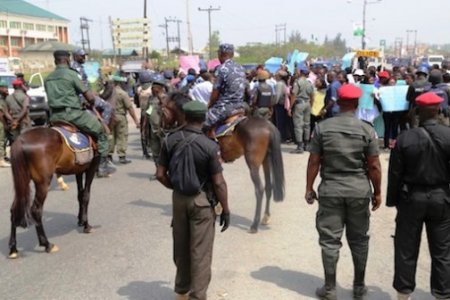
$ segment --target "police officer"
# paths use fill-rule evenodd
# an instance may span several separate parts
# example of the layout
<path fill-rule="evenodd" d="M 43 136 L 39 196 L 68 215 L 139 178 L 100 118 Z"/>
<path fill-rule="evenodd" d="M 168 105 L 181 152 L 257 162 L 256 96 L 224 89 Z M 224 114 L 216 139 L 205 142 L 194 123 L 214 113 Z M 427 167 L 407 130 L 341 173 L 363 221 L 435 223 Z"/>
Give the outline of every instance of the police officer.
<path fill-rule="evenodd" d="M 7 107 L 5 100 L 8 94 L 8 83 L 2 80 L 0 82 L 0 167 L 10 167 L 11 165 L 5 160 L 6 152 L 6 144 L 7 124 L 13 121 L 12 117 L 9 115 Z"/>
<path fill-rule="evenodd" d="M 140 85 L 137 89 L 137 94 L 139 99 L 140 115 L 140 124 L 141 144 L 144 158 L 150 159 L 151 157 L 148 151 L 150 135 L 150 127 L 147 113 L 146 112 L 149 107 L 149 98 L 151 97 L 152 75 L 149 71 L 144 71 L 139 74 L 139 81 Z"/>
<path fill-rule="evenodd" d="M 449 101 L 448 86 L 445 84 L 443 84 L 443 78 L 441 70 L 437 69 L 433 69 L 435 70 L 431 70 L 429 75 L 428 80 L 431 84 L 429 91 L 434 93 L 443 99 L 440 105 L 440 110 L 438 115 L 438 119 L 439 123 L 446 126 L 450 126 L 449 119 Z"/>
<path fill-rule="evenodd" d="M 211 96 L 208 106 L 209 109 L 206 118 L 204 126 L 204 131 L 206 132 L 213 127 L 223 121 L 235 111 L 244 107 L 244 97 L 246 85 L 246 78 L 244 68 L 233 60 L 234 54 L 234 46 L 231 44 L 220 44 L 218 52 L 218 57 L 221 64 L 217 69 L 217 76 L 213 86 L 213 90 Z"/>
<path fill-rule="evenodd" d="M 381 170 L 378 145 L 376 134 L 372 126 L 356 118 L 355 111 L 358 105 L 358 100 L 362 93 L 359 88 L 348 83 L 339 89 L 338 98 L 340 113 L 317 124 L 312 135 L 307 173 L 307 179 L 305 199 L 311 205 L 318 196 L 312 187 L 320 169 L 322 181 L 319 186 L 319 205 L 316 221 L 316 225 L 319 235 L 319 243 L 322 249 L 322 258 L 325 276 L 325 282 L 324 286 L 316 290 L 316 295 L 321 299 L 336 299 L 336 271 L 342 235 L 345 227 L 347 240 L 352 254 L 354 268 L 353 295 L 355 299 L 362 299 L 367 292 L 367 288 L 365 284 L 365 272 L 368 253 L 369 203 L 372 202 L 372 210 L 377 210 L 381 203 Z"/>
<path fill-rule="evenodd" d="M 404 132 L 399 136 L 395 147 L 391 154 L 389 166 L 387 196 L 386 205 L 397 208 L 395 240 L 395 272 L 393 286 L 398 292 L 398 298 L 402 300 L 410 299 L 410 294 L 415 290 L 415 276 L 423 225 L 426 225 L 429 249 L 432 262 L 431 269 L 431 293 L 438 299 L 450 299 L 450 182 L 450 171 L 449 167 L 450 157 L 450 128 L 439 124 L 437 118 L 442 98 L 431 92 L 418 96 L 415 101 L 419 118 L 419 127 Z"/>
<path fill-rule="evenodd" d="M 255 89 L 253 98 L 252 103 L 253 112 L 253 116 L 257 117 L 261 117 L 267 120 L 270 120 L 272 113 L 272 107 L 275 97 L 274 91 L 272 87 L 266 82 L 270 77 L 269 72 L 265 70 L 261 70 L 257 73 L 258 85 Z"/>
<path fill-rule="evenodd" d="M 128 142 L 128 125 L 127 114 L 128 112 L 135 122 L 137 128 L 139 128 L 139 122 L 137 118 L 129 96 L 121 87 L 120 85 L 122 82 L 126 82 L 126 78 L 116 75 L 115 74 L 112 78 L 115 88 L 114 92 L 115 114 L 115 123 L 112 129 L 112 138 L 109 144 L 109 157 L 113 156 L 115 148 L 117 147 L 117 153 L 119 157 L 119 163 L 123 164 L 127 164 L 132 162 L 126 158 L 126 154 Z"/>
<path fill-rule="evenodd" d="M 85 63 L 86 59 L 86 55 L 89 55 L 83 49 L 79 48 L 72 52 L 73 60 L 71 64 L 71 68 L 78 72 L 81 78 L 80 79 L 84 85 L 88 86 L 88 77 L 85 71 L 83 64 Z"/>
<path fill-rule="evenodd" d="M 104 128 L 100 122 L 95 116 L 88 112 L 83 110 L 78 95 L 81 93 L 91 106 L 94 102 L 95 98 L 91 91 L 85 86 L 82 83 L 75 72 L 69 68 L 70 60 L 70 53 L 63 50 L 58 50 L 53 53 L 55 60 L 56 70 L 49 74 L 45 81 L 45 87 L 51 112 L 50 121 L 64 120 L 71 123 L 87 134 L 91 135 L 97 140 L 98 150 L 101 158 L 98 173 L 98 177 L 106 177 L 115 170 L 108 167 L 107 154 L 108 156 L 108 139 Z"/>
<path fill-rule="evenodd" d="M 293 119 L 295 138 L 298 147 L 290 153 L 303 153 L 310 139 L 310 130 L 311 108 L 311 104 L 314 98 L 314 87 L 308 79 L 309 70 L 305 66 L 301 66 L 299 72 L 299 78 L 294 82 L 291 98 L 290 109 L 288 113 Z"/>
<path fill-rule="evenodd" d="M 178 299 L 203 300 L 207 299 L 207 290 L 211 277 L 211 268 L 212 254 L 215 231 L 215 213 L 204 191 L 195 196 L 186 196 L 174 190 L 172 198 L 173 210 L 174 261 L 177 268 L 175 283 L 175 290 Z M 220 219 L 220 225 L 223 225 L 222 232 L 229 227 L 229 211 L 227 199 L 227 188 L 225 180 L 222 174 L 222 169 L 220 161 L 220 153 L 217 144 L 201 133 L 202 125 L 207 110 L 206 105 L 198 101 L 190 101 L 183 105 L 183 110 L 186 116 L 186 126 L 168 136 L 163 144 L 157 171 L 157 179 L 166 187 L 172 189 L 170 178 L 167 172 L 171 158 L 172 153 L 168 153 L 167 145 L 174 145 L 182 140 L 183 136 L 187 138 L 192 134 L 200 135 L 192 142 L 193 152 L 193 157 L 200 182 L 206 182 L 205 186 L 211 185 L 215 194 L 223 209 Z"/>
<path fill-rule="evenodd" d="M 161 102 L 160 100 L 166 92 L 166 82 L 163 76 L 158 74 L 153 77 L 152 82 L 151 90 L 152 94 L 149 99 L 149 107 L 146 112 L 148 117 L 150 127 L 149 134 L 149 144 L 156 167 L 158 163 L 161 149 L 162 132 L 160 127 L 161 117 Z M 156 180 L 156 174 L 150 176 L 150 180 Z"/>
<path fill-rule="evenodd" d="M 409 119 L 410 127 L 418 127 L 418 119 L 415 113 L 415 106 L 416 108 L 415 100 L 418 96 L 424 93 L 430 91 L 431 85 L 427 78 L 429 73 L 428 68 L 424 66 L 420 66 L 416 72 L 416 79 L 413 84 L 409 86 L 406 97 L 409 104 Z"/>
<path fill-rule="evenodd" d="M 10 128 L 10 132 L 12 141 L 15 141 L 22 131 L 27 128 L 31 127 L 31 121 L 29 117 L 29 98 L 26 94 L 25 89 L 21 80 L 16 79 L 12 83 L 14 90 L 14 92 L 6 97 L 6 103 L 8 111 L 13 119 Z"/>

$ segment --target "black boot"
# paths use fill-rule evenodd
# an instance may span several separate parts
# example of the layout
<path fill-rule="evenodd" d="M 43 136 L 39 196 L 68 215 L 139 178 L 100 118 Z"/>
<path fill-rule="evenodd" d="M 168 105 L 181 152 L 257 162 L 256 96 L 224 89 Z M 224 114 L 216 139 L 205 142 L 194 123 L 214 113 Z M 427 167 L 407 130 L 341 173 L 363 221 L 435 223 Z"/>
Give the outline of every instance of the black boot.
<path fill-rule="evenodd" d="M 304 150 L 303 143 L 298 143 L 297 146 L 297 148 L 289 152 L 295 154 L 300 154 L 304 153 Z"/>
<path fill-rule="evenodd" d="M 125 156 L 121 156 L 120 158 L 119 156 L 119 163 L 124 164 L 132 163 L 131 162 L 131 160 L 126 159 L 126 158 Z"/>
<path fill-rule="evenodd" d="M 325 274 L 325 285 L 320 288 L 316 289 L 316 295 L 319 299 L 324 300 L 335 300 L 337 299 L 336 290 L 336 274 Z"/>
<path fill-rule="evenodd" d="M 108 177 L 109 177 L 109 175 L 115 172 L 115 168 L 110 167 L 108 164 L 108 158 L 106 157 L 101 157 L 99 167 L 97 173 L 97 177 L 101 178 Z"/>

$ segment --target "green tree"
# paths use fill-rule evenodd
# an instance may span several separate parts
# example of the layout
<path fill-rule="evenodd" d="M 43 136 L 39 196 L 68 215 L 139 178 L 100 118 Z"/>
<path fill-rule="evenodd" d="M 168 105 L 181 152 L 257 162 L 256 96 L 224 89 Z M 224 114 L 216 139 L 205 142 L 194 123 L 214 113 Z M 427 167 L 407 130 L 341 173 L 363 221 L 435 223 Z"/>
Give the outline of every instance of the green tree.
<path fill-rule="evenodd" d="M 209 53 L 213 53 L 219 48 L 220 42 L 220 32 L 218 31 L 213 31 L 211 35 L 211 41 L 208 41 L 206 48 L 208 54 Z M 211 48 L 211 52 L 210 50 Z"/>

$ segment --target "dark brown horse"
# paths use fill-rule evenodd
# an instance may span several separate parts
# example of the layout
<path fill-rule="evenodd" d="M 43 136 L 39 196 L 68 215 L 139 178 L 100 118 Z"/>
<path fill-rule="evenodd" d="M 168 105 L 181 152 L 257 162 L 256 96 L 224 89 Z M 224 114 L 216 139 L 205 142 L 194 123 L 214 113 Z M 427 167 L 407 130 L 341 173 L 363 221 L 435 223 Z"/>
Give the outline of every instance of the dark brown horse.
<path fill-rule="evenodd" d="M 43 207 L 49 188 L 53 174 L 75 174 L 78 188 L 78 200 L 79 204 L 78 225 L 84 227 L 84 232 L 89 233 L 93 231 L 88 222 L 88 208 L 91 186 L 94 176 L 99 164 L 99 157 L 95 156 L 91 162 L 83 165 L 76 165 L 74 154 L 57 131 L 50 128 L 39 127 L 29 130 L 21 134 L 11 147 L 11 161 L 15 195 L 11 210 L 11 234 L 9 244 L 10 249 L 9 258 L 17 258 L 16 227 L 20 226 L 25 228 L 30 224 L 35 223 L 39 244 L 49 253 L 58 251 L 58 247 L 48 242 L 42 222 Z M 31 204 L 31 193 L 30 184 L 32 180 L 35 187 L 34 200 Z"/>
<path fill-rule="evenodd" d="M 256 201 L 256 209 L 254 218 L 250 230 L 251 233 L 256 233 L 261 219 L 262 200 L 264 192 L 266 193 L 266 204 L 264 217 L 261 223 L 264 225 L 268 224 L 270 215 L 270 200 L 273 192 L 274 200 L 278 202 L 284 200 L 284 170 L 281 149 L 281 142 L 280 135 L 277 129 L 273 124 L 262 118 L 254 117 L 248 117 L 239 123 L 231 135 L 218 138 L 222 157 L 225 162 L 233 161 L 242 156 L 244 156 L 249 169 L 251 178 L 255 187 Z M 181 108 L 183 104 L 190 100 L 186 97 L 179 94 L 174 94 L 166 98 L 162 103 L 162 121 L 163 127 L 168 128 L 180 125 L 184 123 L 184 115 Z M 263 186 L 259 172 L 261 165 L 263 168 L 265 181 Z"/>

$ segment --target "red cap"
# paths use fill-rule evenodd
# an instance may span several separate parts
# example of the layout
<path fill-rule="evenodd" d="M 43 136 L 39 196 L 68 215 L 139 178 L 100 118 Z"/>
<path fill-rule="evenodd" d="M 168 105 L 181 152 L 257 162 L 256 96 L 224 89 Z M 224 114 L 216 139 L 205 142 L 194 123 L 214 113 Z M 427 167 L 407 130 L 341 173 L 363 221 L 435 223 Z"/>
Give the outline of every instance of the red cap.
<path fill-rule="evenodd" d="M 443 98 L 432 92 L 428 92 L 421 95 L 416 98 L 416 102 L 417 106 L 431 106 L 441 104 L 439 103 L 443 102 Z"/>
<path fill-rule="evenodd" d="M 386 71 L 382 71 L 378 73 L 378 77 L 381 78 L 389 78 L 390 76 L 390 74 Z"/>
<path fill-rule="evenodd" d="M 13 81 L 12 84 L 14 86 L 21 86 L 23 85 L 23 81 L 19 79 L 17 79 Z"/>
<path fill-rule="evenodd" d="M 362 90 L 358 87 L 352 84 L 345 84 L 347 85 L 343 85 L 338 91 L 338 96 L 340 100 L 353 100 L 358 99 L 360 98 L 362 94 Z"/>

